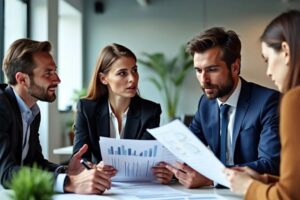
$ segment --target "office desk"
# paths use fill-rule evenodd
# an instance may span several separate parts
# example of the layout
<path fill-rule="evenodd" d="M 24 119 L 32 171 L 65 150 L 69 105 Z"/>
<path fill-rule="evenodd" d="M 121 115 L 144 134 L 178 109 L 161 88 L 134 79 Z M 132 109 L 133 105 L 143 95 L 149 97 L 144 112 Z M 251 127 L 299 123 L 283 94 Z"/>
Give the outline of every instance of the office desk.
<path fill-rule="evenodd" d="M 1 185 L 0 186 L 0 194 L 1 200 L 8 200 L 12 199 L 9 197 L 12 193 L 12 191 L 11 190 L 7 190 L 3 189 Z"/>
<path fill-rule="evenodd" d="M 192 199 L 213 200 L 241 200 L 242 197 L 233 194 L 227 189 L 204 188 L 196 189 L 185 189 L 182 185 L 178 184 L 174 184 L 170 186 L 155 184 L 155 189 L 152 190 L 153 196 L 146 190 L 150 188 L 146 186 L 144 187 L 143 185 L 134 189 L 127 187 L 127 188 L 116 186 L 102 195 L 88 195 L 66 194 L 53 195 L 53 200 L 88 200 L 116 200 L 120 199 L 125 200 L 137 200 L 142 199 L 155 200 L 153 199 L 168 200 Z M 11 193 L 13 192 L 9 190 L 0 189 L 0 194 L 1 200 L 8 200 Z M 140 190 L 142 192 L 136 192 Z M 120 188 L 123 189 L 121 192 Z"/>
<path fill-rule="evenodd" d="M 64 155 L 72 155 L 73 151 L 73 146 L 69 146 L 65 147 L 59 148 L 53 150 L 53 154 Z"/>
<path fill-rule="evenodd" d="M 188 193 L 192 195 L 200 194 L 205 195 L 211 194 L 212 195 L 214 194 L 219 197 L 215 198 L 208 198 L 207 199 L 208 200 L 218 199 L 227 200 L 240 200 L 244 199 L 240 196 L 236 195 L 233 193 L 228 189 L 224 189 L 208 188 L 189 189 L 183 187 L 182 185 L 178 184 L 173 184 L 175 185 L 171 186 L 173 188 L 180 191 Z M 196 198 L 187 198 L 190 199 L 198 199 Z M 207 198 L 203 198 L 203 200 Z"/>

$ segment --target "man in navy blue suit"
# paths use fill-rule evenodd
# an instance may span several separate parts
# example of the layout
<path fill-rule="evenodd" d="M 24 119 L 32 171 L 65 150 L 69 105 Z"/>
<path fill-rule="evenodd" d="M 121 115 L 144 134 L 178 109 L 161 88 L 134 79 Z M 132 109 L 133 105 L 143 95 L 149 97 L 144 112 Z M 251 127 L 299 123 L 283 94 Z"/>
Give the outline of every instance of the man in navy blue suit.
<path fill-rule="evenodd" d="M 192 132 L 227 166 L 247 166 L 261 173 L 267 173 L 277 175 L 279 171 L 280 150 L 278 112 L 279 94 L 278 92 L 247 81 L 240 77 L 241 55 L 241 43 L 237 34 L 233 31 L 226 31 L 222 28 L 216 27 L 207 30 L 203 33 L 194 37 L 188 44 L 187 50 L 193 57 L 196 74 L 198 80 L 204 93 L 200 98 L 197 111 L 189 127 Z M 192 188 L 210 185 L 214 183 L 184 163 L 177 163 L 175 167 L 167 165 L 167 168 L 172 171 L 181 183 L 188 188 Z M 221 107 L 228 107 L 227 112 L 221 116 Z"/>

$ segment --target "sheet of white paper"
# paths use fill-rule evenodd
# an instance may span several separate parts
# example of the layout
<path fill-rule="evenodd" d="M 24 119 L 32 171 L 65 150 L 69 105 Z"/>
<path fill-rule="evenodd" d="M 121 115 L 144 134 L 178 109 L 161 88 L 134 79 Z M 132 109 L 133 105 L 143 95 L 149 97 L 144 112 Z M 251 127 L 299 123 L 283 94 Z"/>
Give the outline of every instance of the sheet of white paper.
<path fill-rule="evenodd" d="M 113 181 L 146 181 L 155 180 L 151 170 L 152 166 L 156 165 L 158 162 L 163 161 L 174 163 L 177 158 L 171 153 L 159 142 L 155 140 L 140 140 L 118 139 L 104 137 L 100 137 L 100 146 L 102 158 L 105 164 L 114 166 L 118 170 L 117 175 L 112 178 Z"/>
<path fill-rule="evenodd" d="M 150 129 L 146 129 L 150 133 L 168 149 L 175 155 L 180 159 L 203 175 L 216 182 L 225 186 L 229 187 L 229 183 L 225 177 L 225 175 L 222 171 L 225 167 L 206 146 L 186 127 L 183 123 L 178 120 L 175 120 L 167 124 L 158 128 Z"/>
<path fill-rule="evenodd" d="M 115 194 L 124 194 L 133 196 L 137 198 L 138 199 L 157 199 L 168 198 L 173 197 L 171 198 L 177 197 L 177 198 L 181 197 L 181 199 L 185 199 L 183 198 L 191 195 L 190 194 L 177 190 L 174 189 L 168 186 L 153 182 L 113 182 L 111 190 L 108 191 L 108 193 Z"/>

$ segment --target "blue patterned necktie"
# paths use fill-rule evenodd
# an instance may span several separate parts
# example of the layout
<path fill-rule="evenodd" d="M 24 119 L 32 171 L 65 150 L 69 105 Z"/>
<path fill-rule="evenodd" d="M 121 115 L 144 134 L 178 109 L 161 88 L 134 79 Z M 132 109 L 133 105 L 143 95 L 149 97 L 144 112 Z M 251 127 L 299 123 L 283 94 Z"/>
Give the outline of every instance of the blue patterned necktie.
<path fill-rule="evenodd" d="M 228 119 L 228 113 L 230 106 L 231 105 L 223 104 L 220 107 L 220 130 L 221 135 L 220 146 L 220 159 L 223 164 L 226 165 L 226 160 L 227 142 L 227 137 Z"/>

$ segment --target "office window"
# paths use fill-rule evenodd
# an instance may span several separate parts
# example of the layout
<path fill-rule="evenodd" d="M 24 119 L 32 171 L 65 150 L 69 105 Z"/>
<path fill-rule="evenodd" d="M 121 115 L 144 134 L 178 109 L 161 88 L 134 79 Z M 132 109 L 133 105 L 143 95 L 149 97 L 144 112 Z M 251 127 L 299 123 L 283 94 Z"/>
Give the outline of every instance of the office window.
<path fill-rule="evenodd" d="M 61 83 L 58 90 L 58 109 L 61 111 L 69 111 L 72 107 L 72 97 L 74 93 L 74 90 L 80 90 L 82 87 L 82 22 L 82 13 L 78 10 L 65 1 L 59 1 L 58 41 L 58 69 L 59 75 L 61 79 Z"/>
<path fill-rule="evenodd" d="M 4 0 L 0 0 L 0 63 L 2 63 L 2 61 L 4 53 Z M 4 81 L 4 77 L 2 69 L 0 71 L 0 83 L 3 83 Z"/>
<path fill-rule="evenodd" d="M 0 25 L 2 30 L 0 30 L 2 35 L 0 35 L 1 39 L 0 38 L 1 49 L 0 53 L 1 59 L 1 65 L 2 63 L 3 55 L 5 55 L 5 53 L 13 41 L 20 38 L 27 38 L 29 34 L 28 13 L 29 12 L 28 1 L 24 0 L 1 0 L 0 2 L 1 4 L 0 9 L 5 11 L 0 13 L 2 13 L 0 19 L 1 20 Z M 1 81 L 2 83 L 3 81 L 3 75 Z"/>

